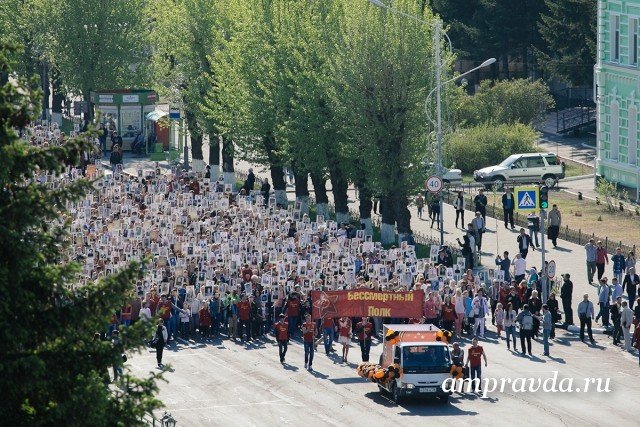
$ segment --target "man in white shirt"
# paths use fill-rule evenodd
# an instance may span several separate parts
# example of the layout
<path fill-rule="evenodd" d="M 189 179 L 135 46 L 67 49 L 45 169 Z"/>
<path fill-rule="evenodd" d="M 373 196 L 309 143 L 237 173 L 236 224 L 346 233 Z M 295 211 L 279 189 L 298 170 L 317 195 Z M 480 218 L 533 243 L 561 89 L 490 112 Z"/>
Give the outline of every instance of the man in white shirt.
<path fill-rule="evenodd" d="M 148 321 L 152 318 L 151 313 L 148 302 L 144 302 L 143 306 L 139 311 L 139 319 L 143 320 L 144 321 Z"/>
<path fill-rule="evenodd" d="M 481 253 L 482 236 L 485 231 L 485 223 L 483 218 L 481 212 L 476 212 L 475 217 L 472 221 L 473 228 L 477 241 L 477 250 Z"/>
<path fill-rule="evenodd" d="M 191 299 L 191 332 L 194 333 L 199 326 L 199 312 L 201 307 L 201 303 L 198 297 Z"/>
<path fill-rule="evenodd" d="M 631 337 L 630 328 L 633 323 L 634 313 L 628 306 L 628 301 L 622 301 L 621 306 L 622 306 L 621 317 L 621 322 L 622 330 L 624 338 L 624 349 L 627 351 L 631 351 Z"/>
<path fill-rule="evenodd" d="M 515 255 L 514 261 L 513 259 L 512 264 L 515 270 L 514 273 L 514 280 L 518 283 L 525 279 L 527 267 L 526 263 L 526 259 L 524 259 L 520 253 Z"/>

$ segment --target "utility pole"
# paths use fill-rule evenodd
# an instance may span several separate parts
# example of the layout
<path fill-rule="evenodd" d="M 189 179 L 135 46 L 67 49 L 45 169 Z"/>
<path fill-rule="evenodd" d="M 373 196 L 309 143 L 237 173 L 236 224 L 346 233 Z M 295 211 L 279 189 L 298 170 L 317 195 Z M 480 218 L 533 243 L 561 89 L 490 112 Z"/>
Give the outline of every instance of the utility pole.
<path fill-rule="evenodd" d="M 441 22 L 438 18 L 435 23 L 434 40 L 435 57 L 436 77 L 436 99 L 437 121 L 436 137 L 437 149 L 437 169 L 436 173 L 442 183 L 443 178 L 442 155 L 442 119 L 441 96 L 441 74 L 442 70 L 441 53 L 440 49 L 441 45 L 440 35 L 441 27 Z M 444 223 L 443 200 L 443 192 L 442 190 L 438 193 L 439 201 L 439 211 L 440 245 L 444 246 Z"/>
<path fill-rule="evenodd" d="M 540 282 L 542 290 L 542 299 L 543 305 L 548 300 L 549 296 L 547 269 L 545 265 L 545 222 L 547 214 L 545 209 L 540 209 L 541 245 L 541 257 L 542 265 L 540 275 Z"/>

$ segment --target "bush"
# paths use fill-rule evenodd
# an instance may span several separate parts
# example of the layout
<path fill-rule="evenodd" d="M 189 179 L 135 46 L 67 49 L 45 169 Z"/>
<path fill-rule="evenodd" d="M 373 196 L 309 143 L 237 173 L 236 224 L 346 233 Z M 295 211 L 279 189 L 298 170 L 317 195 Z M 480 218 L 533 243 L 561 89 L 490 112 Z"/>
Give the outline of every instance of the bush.
<path fill-rule="evenodd" d="M 512 154 L 534 152 L 538 150 L 535 144 L 539 134 L 530 126 L 518 123 L 514 125 L 494 125 L 486 124 L 456 131 L 447 138 L 445 145 L 446 158 L 452 160 L 456 166 L 466 173 L 470 173 L 481 168 L 497 164 Z"/>
<path fill-rule="evenodd" d="M 544 121 L 546 111 L 554 106 L 554 101 L 546 84 L 540 81 L 531 82 L 527 78 L 495 82 L 484 81 L 474 96 L 466 96 L 461 99 L 457 113 L 464 127 L 474 126 L 483 123 L 508 124 L 521 123 L 534 126 Z"/>

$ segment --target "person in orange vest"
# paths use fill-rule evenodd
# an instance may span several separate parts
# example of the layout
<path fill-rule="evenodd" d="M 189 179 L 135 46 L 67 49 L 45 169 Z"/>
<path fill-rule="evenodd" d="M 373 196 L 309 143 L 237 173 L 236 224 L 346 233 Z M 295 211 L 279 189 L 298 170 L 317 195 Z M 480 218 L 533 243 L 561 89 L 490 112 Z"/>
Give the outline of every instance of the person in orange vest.
<path fill-rule="evenodd" d="M 305 358 L 305 369 L 312 371 L 312 367 L 314 352 L 315 337 L 317 332 L 317 328 L 316 323 L 312 321 L 311 314 L 307 313 L 305 316 L 305 321 L 302 326 L 303 339 Z"/>
<path fill-rule="evenodd" d="M 361 322 L 356 325 L 356 331 L 358 335 L 362 356 L 362 362 L 369 362 L 369 356 L 372 338 L 373 328 L 373 324 L 370 322 L 368 317 L 363 317 Z"/>
<path fill-rule="evenodd" d="M 285 358 L 288 346 L 289 338 L 289 325 L 286 319 L 284 314 L 280 314 L 279 320 L 275 325 L 275 333 L 278 344 L 279 351 L 280 363 L 285 363 Z"/>

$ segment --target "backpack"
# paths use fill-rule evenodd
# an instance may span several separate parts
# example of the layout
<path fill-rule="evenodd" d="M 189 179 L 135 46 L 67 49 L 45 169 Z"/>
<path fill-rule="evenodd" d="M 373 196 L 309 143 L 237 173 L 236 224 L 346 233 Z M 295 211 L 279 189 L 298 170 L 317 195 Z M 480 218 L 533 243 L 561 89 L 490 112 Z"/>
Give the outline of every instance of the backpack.
<path fill-rule="evenodd" d="M 524 314 L 521 320 L 521 326 L 523 330 L 532 330 L 533 328 L 533 316 L 530 314 Z"/>

